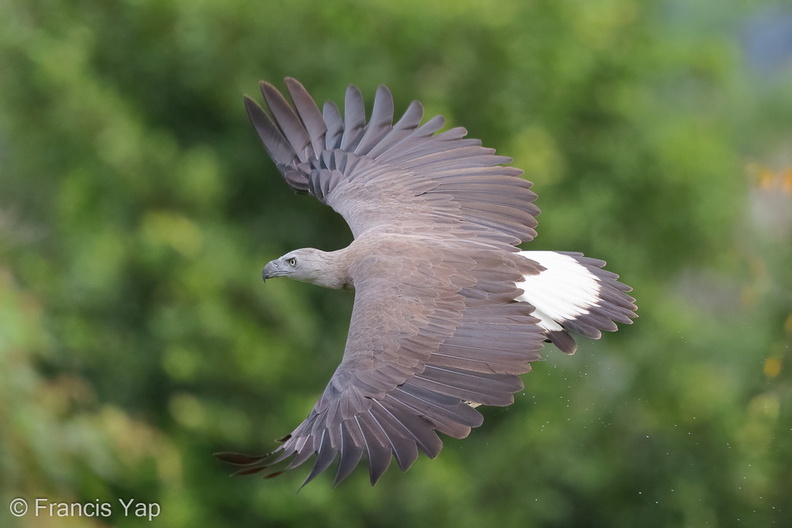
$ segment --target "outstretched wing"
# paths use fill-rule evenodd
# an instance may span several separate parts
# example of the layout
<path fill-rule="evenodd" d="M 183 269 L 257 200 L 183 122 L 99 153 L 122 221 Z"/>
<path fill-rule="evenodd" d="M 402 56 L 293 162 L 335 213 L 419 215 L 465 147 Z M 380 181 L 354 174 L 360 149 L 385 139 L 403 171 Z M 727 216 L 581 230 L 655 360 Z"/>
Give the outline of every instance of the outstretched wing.
<path fill-rule="evenodd" d="M 328 468 L 338 455 L 335 483 L 346 477 L 364 456 L 368 459 L 371 482 L 375 484 L 394 458 L 404 471 L 417 459 L 419 451 L 434 458 L 443 445 L 436 431 L 461 439 L 482 422 L 482 416 L 467 402 L 503 406 L 513 403 L 513 393 L 524 387 L 518 375 L 530 371 L 530 362 L 537 359 L 545 337 L 532 314 L 532 305 L 512 301 L 522 292 L 513 285 L 522 277 L 528 262 L 508 252 L 496 252 L 471 242 L 457 243 L 433 242 L 417 254 L 416 248 L 398 243 L 360 260 L 355 267 L 355 300 L 345 355 L 325 391 L 304 422 L 291 433 L 274 453 L 261 457 L 226 454 L 219 455 L 222 459 L 240 466 L 240 474 L 263 472 L 274 475 L 302 464 L 315 454 L 315 461 L 306 483 Z"/>
<path fill-rule="evenodd" d="M 322 113 L 299 81 L 287 77 L 286 82 L 291 102 L 269 83 L 261 82 L 261 89 L 271 115 L 250 98 L 245 97 L 247 111 L 268 152 L 291 187 L 299 192 L 311 194 L 330 206 L 344 217 L 356 238 L 366 231 L 414 232 L 443 231 L 450 225 L 462 225 L 466 236 L 514 246 L 535 236 L 536 217 L 540 211 L 533 203 L 536 197 L 530 189 L 531 183 L 521 178 L 522 170 L 504 166 L 511 158 L 494 155 L 494 149 L 483 148 L 479 140 L 466 138 L 466 129 L 454 128 L 435 135 L 445 121 L 438 115 L 419 127 L 424 112 L 420 103 L 412 102 L 398 123 L 393 123 L 394 104 L 389 90 L 382 86 L 377 89 L 370 120 L 366 123 L 364 102 L 359 91 L 352 85 L 346 91 L 344 117 L 333 103 L 325 103 Z"/>

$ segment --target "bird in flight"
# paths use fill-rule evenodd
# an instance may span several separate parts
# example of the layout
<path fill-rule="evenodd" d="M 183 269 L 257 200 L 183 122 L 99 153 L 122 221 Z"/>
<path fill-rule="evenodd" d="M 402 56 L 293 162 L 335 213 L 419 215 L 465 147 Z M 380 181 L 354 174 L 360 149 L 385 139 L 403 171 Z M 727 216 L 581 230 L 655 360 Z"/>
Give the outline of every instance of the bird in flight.
<path fill-rule="evenodd" d="M 289 186 L 299 193 L 312 195 L 343 216 L 355 237 L 349 247 L 328 252 L 310 248 L 296 249 L 264 265 L 263 278 L 287 277 L 329 288 L 354 290 L 354 305 L 342 360 L 307 419 L 283 439 L 275 451 L 262 457 L 220 452 L 215 456 L 238 467 L 237 473 L 274 476 L 314 458 L 307 484 L 338 459 L 334 485 L 348 476 L 365 456 L 373 486 L 394 459 L 403 472 L 423 453 L 433 459 L 443 447 L 438 433 L 462 439 L 484 421 L 476 406 L 509 406 L 523 386 L 520 375 L 528 372 L 546 341 L 569 353 L 576 351 L 573 333 L 595 339 L 636 317 L 634 300 L 615 274 L 603 269 L 605 262 L 571 252 L 523 251 L 517 246 L 536 237 L 536 197 L 519 169 L 505 165 L 512 161 L 466 136 L 466 129 L 454 128 L 438 133 L 445 121 L 439 115 L 422 124 L 423 107 L 414 101 L 394 124 L 394 103 L 389 89 L 378 87 L 368 122 L 361 92 L 352 85 L 346 91 L 343 115 L 334 103 L 326 103 L 321 111 L 303 86 L 296 79 L 286 78 L 289 100 L 270 83 L 260 83 L 268 111 L 246 96 L 246 110 L 267 151 Z"/>

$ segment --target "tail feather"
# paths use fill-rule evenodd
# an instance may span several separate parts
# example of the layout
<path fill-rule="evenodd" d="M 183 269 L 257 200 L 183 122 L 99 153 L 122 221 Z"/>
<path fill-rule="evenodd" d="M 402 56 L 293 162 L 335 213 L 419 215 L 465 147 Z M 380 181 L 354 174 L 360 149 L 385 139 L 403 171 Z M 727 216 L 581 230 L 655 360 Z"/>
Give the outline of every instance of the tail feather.
<path fill-rule="evenodd" d="M 539 324 L 545 331 L 547 339 L 563 351 L 570 354 L 575 352 L 576 344 L 570 332 L 599 340 L 602 331 L 617 331 L 616 323 L 629 324 L 632 318 L 637 318 L 635 300 L 628 294 L 630 287 L 618 281 L 618 275 L 603 269 L 605 262 L 584 256 L 580 253 L 541 251 L 522 251 L 520 255 L 539 264 L 544 270 L 538 274 L 525 276 L 523 281 L 516 285 L 525 291 L 517 300 L 532 304 L 535 308 L 534 316 L 539 319 Z"/>

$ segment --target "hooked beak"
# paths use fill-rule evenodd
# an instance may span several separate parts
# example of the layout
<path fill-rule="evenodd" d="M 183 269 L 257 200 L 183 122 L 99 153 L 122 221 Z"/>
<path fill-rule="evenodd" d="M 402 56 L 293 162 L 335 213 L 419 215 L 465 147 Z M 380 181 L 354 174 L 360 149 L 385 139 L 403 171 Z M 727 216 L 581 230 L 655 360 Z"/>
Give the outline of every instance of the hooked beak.
<path fill-rule="evenodd" d="M 268 279 L 279 275 L 279 265 L 277 261 L 270 261 L 264 266 L 262 273 L 262 280 L 265 281 Z"/>

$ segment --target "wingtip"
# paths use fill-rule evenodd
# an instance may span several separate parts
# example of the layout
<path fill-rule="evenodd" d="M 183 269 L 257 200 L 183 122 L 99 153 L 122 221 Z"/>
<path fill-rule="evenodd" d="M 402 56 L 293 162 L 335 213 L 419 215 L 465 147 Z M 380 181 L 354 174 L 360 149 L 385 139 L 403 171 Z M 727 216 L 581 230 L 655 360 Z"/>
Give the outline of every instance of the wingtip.
<path fill-rule="evenodd" d="M 262 94 L 267 105 L 271 108 L 273 104 L 272 101 L 278 99 L 284 99 L 283 96 L 277 88 L 272 84 L 266 81 L 260 81 L 259 85 Z"/>
<path fill-rule="evenodd" d="M 213 456 L 227 463 L 238 466 L 244 466 L 256 463 L 264 459 L 268 455 L 248 455 L 230 452 L 214 452 Z"/>
<path fill-rule="evenodd" d="M 284 78 L 284 82 L 287 87 L 290 91 L 295 88 L 307 92 L 303 84 L 294 77 L 288 76 Z"/>
<path fill-rule="evenodd" d="M 347 94 L 352 93 L 353 93 L 362 98 L 362 93 L 360 89 L 354 84 L 349 84 L 347 87 Z"/>
<path fill-rule="evenodd" d="M 390 89 L 385 85 L 380 84 L 377 88 L 375 94 L 375 99 L 378 97 L 388 97 L 392 100 L 392 93 Z"/>
<path fill-rule="evenodd" d="M 243 94 L 243 99 L 247 113 L 252 118 L 253 113 L 261 112 L 264 113 L 264 111 L 260 104 L 247 94 Z"/>

